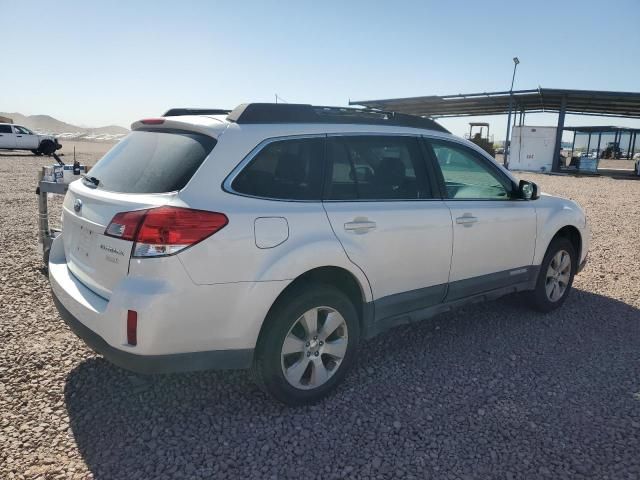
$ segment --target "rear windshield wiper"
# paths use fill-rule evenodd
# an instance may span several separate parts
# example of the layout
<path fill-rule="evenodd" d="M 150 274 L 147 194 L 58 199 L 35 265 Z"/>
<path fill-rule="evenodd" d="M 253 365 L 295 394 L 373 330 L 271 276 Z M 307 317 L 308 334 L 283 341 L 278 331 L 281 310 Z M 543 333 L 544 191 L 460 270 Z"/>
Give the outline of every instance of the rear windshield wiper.
<path fill-rule="evenodd" d="M 100 180 L 95 177 L 84 174 L 82 175 L 81 175 L 83 179 L 89 182 L 95 186 L 97 187 L 100 184 Z"/>

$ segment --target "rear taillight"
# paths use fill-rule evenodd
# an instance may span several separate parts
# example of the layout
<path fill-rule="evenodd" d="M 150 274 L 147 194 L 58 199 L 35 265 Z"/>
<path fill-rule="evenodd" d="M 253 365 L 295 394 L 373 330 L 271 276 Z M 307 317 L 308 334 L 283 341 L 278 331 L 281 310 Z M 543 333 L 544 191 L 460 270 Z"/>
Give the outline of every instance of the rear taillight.
<path fill-rule="evenodd" d="M 133 257 L 148 257 L 174 254 L 207 238 L 227 225 L 228 221 L 227 217 L 221 213 L 167 206 L 149 209 L 116 214 L 105 230 L 105 235 L 135 242 L 133 253 Z"/>
<path fill-rule="evenodd" d="M 147 210 L 137 210 L 139 211 L 123 212 L 116 214 L 107 227 L 105 231 L 105 235 L 126 240 L 134 241 L 137 231 L 142 220 L 143 220 Z"/>

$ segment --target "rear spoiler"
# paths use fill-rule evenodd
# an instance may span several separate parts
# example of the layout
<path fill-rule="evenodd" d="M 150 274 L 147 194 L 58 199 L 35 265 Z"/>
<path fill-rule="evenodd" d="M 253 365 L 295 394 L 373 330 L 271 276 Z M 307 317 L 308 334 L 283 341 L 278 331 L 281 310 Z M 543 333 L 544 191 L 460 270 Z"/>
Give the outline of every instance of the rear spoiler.
<path fill-rule="evenodd" d="M 232 110 L 220 109 L 209 109 L 187 108 L 171 108 L 162 115 L 163 117 L 176 116 L 199 115 L 228 115 Z"/>

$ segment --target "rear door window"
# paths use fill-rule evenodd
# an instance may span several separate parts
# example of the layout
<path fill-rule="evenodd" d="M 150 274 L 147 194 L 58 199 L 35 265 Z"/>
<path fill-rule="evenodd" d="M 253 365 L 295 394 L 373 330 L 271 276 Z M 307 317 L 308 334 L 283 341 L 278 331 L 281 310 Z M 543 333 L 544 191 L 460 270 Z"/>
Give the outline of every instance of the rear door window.
<path fill-rule="evenodd" d="M 8 133 L 9 134 L 13 133 L 10 125 L 0 125 L 0 134 Z"/>
<path fill-rule="evenodd" d="M 124 193 L 164 193 L 180 190 L 184 187 L 217 143 L 215 139 L 202 134 L 180 131 L 138 131 L 130 133 L 113 148 L 90 170 L 89 175 L 99 181 L 97 188 Z"/>
<path fill-rule="evenodd" d="M 238 175 L 233 181 L 231 187 L 235 192 L 252 196 L 283 200 L 320 200 L 322 185 L 323 150 L 324 138 L 320 137 L 272 141 L 266 145 Z"/>
<path fill-rule="evenodd" d="M 432 193 L 426 181 L 426 169 L 417 138 L 408 136 L 382 136 L 367 135 L 363 136 L 330 136 L 327 141 L 327 156 L 329 168 L 327 175 L 327 187 L 325 198 L 329 200 L 406 200 L 432 198 Z"/>

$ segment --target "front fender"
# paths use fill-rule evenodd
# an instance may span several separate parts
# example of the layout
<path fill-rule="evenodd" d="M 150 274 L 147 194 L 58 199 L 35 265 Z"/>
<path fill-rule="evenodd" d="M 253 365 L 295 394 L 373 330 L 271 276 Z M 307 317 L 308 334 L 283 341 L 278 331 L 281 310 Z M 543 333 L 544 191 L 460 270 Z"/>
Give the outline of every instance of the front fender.
<path fill-rule="evenodd" d="M 575 227 L 580 234 L 581 240 L 580 264 L 587 255 L 590 241 L 590 233 L 586 223 L 586 217 L 584 212 L 578 204 L 570 200 L 543 194 L 536 202 L 537 224 L 537 237 L 533 265 L 540 265 L 552 239 L 563 227 L 570 226 Z"/>

